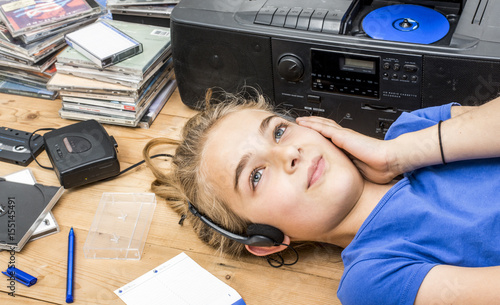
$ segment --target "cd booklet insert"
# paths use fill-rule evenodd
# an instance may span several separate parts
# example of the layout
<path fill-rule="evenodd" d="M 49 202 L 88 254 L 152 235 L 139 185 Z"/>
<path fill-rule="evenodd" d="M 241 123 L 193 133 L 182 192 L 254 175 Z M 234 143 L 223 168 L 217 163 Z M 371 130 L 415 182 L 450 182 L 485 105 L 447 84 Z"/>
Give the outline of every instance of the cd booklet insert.
<path fill-rule="evenodd" d="M 66 35 L 65 38 L 67 43 L 76 50 L 102 68 L 112 65 L 138 54 L 142 52 L 143 48 L 142 44 L 111 25 L 103 21 L 98 21 Z"/>

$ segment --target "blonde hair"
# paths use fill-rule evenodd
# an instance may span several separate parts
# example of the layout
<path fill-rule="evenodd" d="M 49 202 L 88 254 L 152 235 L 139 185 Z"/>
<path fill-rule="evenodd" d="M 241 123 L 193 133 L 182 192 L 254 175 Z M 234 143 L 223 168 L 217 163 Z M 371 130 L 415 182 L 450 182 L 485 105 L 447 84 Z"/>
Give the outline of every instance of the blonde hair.
<path fill-rule="evenodd" d="M 166 198 L 168 204 L 178 213 L 187 219 L 192 225 L 200 239 L 221 252 L 236 255 L 244 253 L 244 245 L 224 237 L 210 228 L 198 218 L 191 214 L 188 210 L 188 200 L 203 214 L 222 227 L 234 233 L 245 235 L 248 223 L 229 209 L 224 201 L 216 196 L 204 174 L 200 169 L 202 164 L 204 147 L 212 127 L 229 114 L 247 109 L 256 109 L 275 112 L 271 104 L 256 90 L 252 90 L 255 96 L 250 98 L 240 94 L 225 94 L 224 100 L 212 101 L 212 92 L 209 90 L 205 99 L 205 105 L 203 110 L 191 118 L 185 125 L 181 134 L 181 140 L 177 141 L 165 138 L 156 138 L 147 143 L 143 151 L 143 156 L 156 179 L 151 186 L 152 190 L 159 196 Z M 164 169 L 158 168 L 150 158 L 150 152 L 153 147 L 164 144 L 177 146 L 170 170 L 166 173 Z"/>

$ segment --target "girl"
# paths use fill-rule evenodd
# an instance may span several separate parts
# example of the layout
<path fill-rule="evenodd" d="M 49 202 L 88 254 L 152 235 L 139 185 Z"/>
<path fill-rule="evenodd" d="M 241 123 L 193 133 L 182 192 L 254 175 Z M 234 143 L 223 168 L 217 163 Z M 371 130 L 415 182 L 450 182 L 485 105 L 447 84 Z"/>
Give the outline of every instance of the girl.
<path fill-rule="evenodd" d="M 179 144 L 165 139 L 154 140 L 145 147 L 144 153 L 146 160 L 152 146 L 163 143 L 178 144 L 171 172 L 165 174 L 148 161 L 157 179 L 152 186 L 155 192 L 167 198 L 181 215 L 186 215 L 201 239 L 219 250 L 235 254 L 246 250 L 256 255 L 262 256 L 280 252 L 293 242 L 311 241 L 331 243 L 345 248 L 342 255 L 345 268 L 337 296 L 345 304 L 400 304 L 493 303 L 500 299 L 495 284 L 500 278 L 500 244 L 497 236 L 500 231 L 499 185 L 500 167 L 499 159 L 500 145 L 493 132 L 483 136 L 484 131 L 498 129 L 497 115 L 500 102 L 496 100 L 474 110 L 450 104 L 401 115 L 388 132 L 386 141 L 375 140 L 341 128 L 330 120 L 319 118 L 299 118 L 295 124 L 272 110 L 267 102 L 259 95 L 253 102 L 234 95 L 230 100 L 214 105 L 207 105 L 206 109 L 188 121 Z M 271 243 L 253 243 L 248 238 L 236 239 L 229 234 L 245 235 L 252 224 L 263 224 L 283 234 L 271 234 Z M 391 179 L 405 172 L 405 177 L 397 182 Z M 267 230 L 256 233 L 268 236 Z M 462 162 L 452 162 L 467 159 L 478 159 Z"/>

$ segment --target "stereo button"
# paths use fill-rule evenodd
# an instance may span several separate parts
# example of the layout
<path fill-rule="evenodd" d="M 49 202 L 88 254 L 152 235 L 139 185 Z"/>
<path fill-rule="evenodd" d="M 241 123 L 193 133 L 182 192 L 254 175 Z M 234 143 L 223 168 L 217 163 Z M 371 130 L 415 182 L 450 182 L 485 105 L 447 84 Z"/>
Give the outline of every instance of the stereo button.
<path fill-rule="evenodd" d="M 308 95 L 307 97 L 307 101 L 310 103 L 320 104 L 321 102 L 321 97 L 316 95 Z"/>
<path fill-rule="evenodd" d="M 309 28 L 309 24 L 311 16 L 313 15 L 314 11 L 313 9 L 304 9 L 300 14 L 298 19 L 297 26 L 296 28 L 302 30 L 306 30 Z"/>
<path fill-rule="evenodd" d="M 405 64 L 403 68 L 404 68 L 404 71 L 412 73 L 414 73 L 418 71 L 418 67 L 414 65 Z"/>
<path fill-rule="evenodd" d="M 279 8 L 274 15 L 272 21 L 271 25 L 274 26 L 276 26 L 283 27 L 285 22 L 286 17 L 290 9 L 291 8 Z"/>
<path fill-rule="evenodd" d="M 334 34 L 340 34 L 343 14 L 340 10 L 337 10 L 333 11 L 329 11 L 326 16 L 324 21 L 323 26 L 322 32 Z"/>
<path fill-rule="evenodd" d="M 325 17 L 327 15 L 328 11 L 323 9 L 317 9 L 319 10 L 315 10 L 311 18 L 308 30 L 311 31 L 321 32 L 322 30 Z"/>
<path fill-rule="evenodd" d="M 292 8 L 286 17 L 285 23 L 284 26 L 286 28 L 296 28 L 297 24 L 298 18 L 302 10 L 302 8 L 294 7 L 296 8 Z"/>
<path fill-rule="evenodd" d="M 269 6 L 267 7 L 263 7 L 258 13 L 254 22 L 255 23 L 269 25 L 271 24 L 273 16 L 277 9 L 278 8 Z"/>

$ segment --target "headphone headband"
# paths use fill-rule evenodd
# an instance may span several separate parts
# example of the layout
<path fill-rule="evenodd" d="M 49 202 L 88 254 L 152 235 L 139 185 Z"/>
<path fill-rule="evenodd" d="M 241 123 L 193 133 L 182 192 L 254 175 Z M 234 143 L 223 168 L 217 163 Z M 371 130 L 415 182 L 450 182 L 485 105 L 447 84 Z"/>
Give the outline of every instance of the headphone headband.
<path fill-rule="evenodd" d="M 188 209 L 194 216 L 198 217 L 201 221 L 220 234 L 232 240 L 246 245 L 255 246 L 271 247 L 272 246 L 279 245 L 283 242 L 284 236 L 282 232 L 276 228 L 271 226 L 258 224 L 253 224 L 252 230 L 255 234 L 248 236 L 244 236 L 236 234 L 222 228 L 214 223 L 208 218 L 199 212 L 189 200 L 188 203 Z M 272 237 L 268 235 L 274 235 Z"/>

